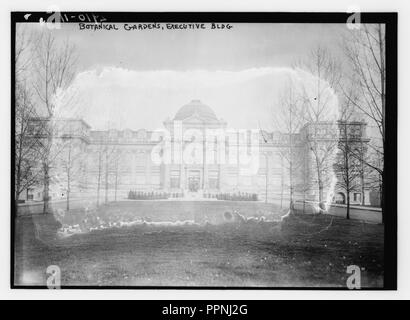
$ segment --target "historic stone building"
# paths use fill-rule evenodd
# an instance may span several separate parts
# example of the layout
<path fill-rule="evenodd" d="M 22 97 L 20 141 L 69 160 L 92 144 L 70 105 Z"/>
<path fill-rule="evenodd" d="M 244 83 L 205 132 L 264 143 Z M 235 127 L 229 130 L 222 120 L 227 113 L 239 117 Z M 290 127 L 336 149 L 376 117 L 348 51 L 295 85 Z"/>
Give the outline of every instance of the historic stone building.
<path fill-rule="evenodd" d="M 278 132 L 269 132 L 258 130 L 235 130 L 228 128 L 226 121 L 219 119 L 211 108 L 198 100 L 194 100 L 180 108 L 173 118 L 165 121 L 163 131 L 135 130 L 128 129 L 118 130 L 113 129 L 101 131 L 94 130 L 82 119 L 61 119 L 53 120 L 53 146 L 55 154 L 52 169 L 51 198 L 55 199 L 66 198 L 68 193 L 71 198 L 86 197 L 100 202 L 124 199 L 128 197 L 130 191 L 143 192 L 161 197 L 184 199 L 212 199 L 219 194 L 256 194 L 259 201 L 287 202 L 289 198 L 291 184 L 295 199 L 317 200 L 319 196 L 314 151 L 319 146 L 318 150 L 329 148 L 339 141 L 339 126 L 333 123 L 306 124 L 298 134 L 292 136 Z M 335 189 L 335 174 L 330 162 L 323 173 L 323 197 L 328 200 L 340 200 L 344 193 Z M 366 124 L 362 122 L 351 122 L 349 126 L 349 133 L 360 143 L 366 143 Z M 42 200 L 42 186 L 30 188 L 23 197 L 34 200 Z M 32 131 L 46 120 L 33 118 Z M 361 197 L 352 196 L 359 204 Z M 327 161 L 334 161 L 334 154 Z"/>

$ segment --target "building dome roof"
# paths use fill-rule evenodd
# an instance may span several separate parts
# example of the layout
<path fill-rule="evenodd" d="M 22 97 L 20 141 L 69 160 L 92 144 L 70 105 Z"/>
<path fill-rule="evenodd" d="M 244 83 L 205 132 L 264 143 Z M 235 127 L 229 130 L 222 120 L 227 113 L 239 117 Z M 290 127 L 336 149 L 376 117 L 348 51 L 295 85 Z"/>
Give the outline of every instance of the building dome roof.
<path fill-rule="evenodd" d="M 218 120 L 213 110 L 208 106 L 204 104 L 199 100 L 192 100 L 191 102 L 181 107 L 176 114 L 174 120 L 183 120 L 188 118 L 195 114 L 196 114 L 200 117 L 205 119 L 206 120 Z"/>

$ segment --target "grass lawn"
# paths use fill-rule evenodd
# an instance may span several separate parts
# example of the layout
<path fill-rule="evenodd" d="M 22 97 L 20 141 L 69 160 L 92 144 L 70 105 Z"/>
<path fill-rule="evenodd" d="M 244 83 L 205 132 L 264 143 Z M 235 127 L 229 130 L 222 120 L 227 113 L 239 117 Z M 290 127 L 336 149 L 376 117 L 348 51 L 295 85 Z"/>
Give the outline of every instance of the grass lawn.
<path fill-rule="evenodd" d="M 347 278 L 346 267 L 353 264 L 361 267 L 362 287 L 383 287 L 383 226 L 323 215 L 319 216 L 298 215 L 281 222 L 268 221 L 258 222 L 254 220 L 219 223 L 207 223 L 180 225 L 154 225 L 144 223 L 132 226 L 112 227 L 74 235 L 64 238 L 56 238 L 55 233 L 57 227 L 52 216 L 21 217 L 16 220 L 15 265 L 15 285 L 45 285 L 47 265 L 58 265 L 61 270 L 62 285 L 147 286 L 222 286 L 313 287 L 320 286 L 345 287 Z M 110 212 L 116 218 L 118 206 L 102 208 L 101 216 L 106 216 Z"/>

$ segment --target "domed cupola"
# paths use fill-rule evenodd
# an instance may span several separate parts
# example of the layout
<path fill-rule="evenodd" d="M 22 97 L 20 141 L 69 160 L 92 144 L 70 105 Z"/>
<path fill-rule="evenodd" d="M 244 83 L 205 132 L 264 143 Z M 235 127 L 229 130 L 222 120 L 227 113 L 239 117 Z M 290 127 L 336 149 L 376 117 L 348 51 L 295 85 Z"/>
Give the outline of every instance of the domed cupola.
<path fill-rule="evenodd" d="M 181 107 L 174 117 L 174 120 L 179 120 L 181 121 L 191 117 L 192 116 L 196 115 L 201 118 L 205 120 L 212 121 L 218 120 L 213 110 L 208 106 L 204 104 L 199 100 L 192 100 L 191 102 Z"/>

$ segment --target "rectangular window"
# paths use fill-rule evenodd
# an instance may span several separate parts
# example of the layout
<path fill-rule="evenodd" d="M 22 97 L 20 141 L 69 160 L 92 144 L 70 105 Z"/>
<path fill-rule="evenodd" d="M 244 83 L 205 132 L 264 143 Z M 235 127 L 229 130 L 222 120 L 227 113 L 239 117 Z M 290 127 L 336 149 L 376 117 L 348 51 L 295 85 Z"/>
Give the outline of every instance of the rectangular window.
<path fill-rule="evenodd" d="M 170 176 L 170 184 L 171 188 L 179 188 L 180 186 L 180 171 L 178 170 L 172 170 Z"/>
<path fill-rule="evenodd" d="M 217 171 L 210 171 L 208 172 L 209 182 L 209 188 L 212 189 L 218 189 L 219 187 L 219 172 Z"/>
<path fill-rule="evenodd" d="M 27 200 L 34 200 L 34 196 L 33 191 L 32 189 L 29 189 L 27 193 Z"/>
<path fill-rule="evenodd" d="M 151 168 L 151 184 L 158 185 L 160 184 L 161 180 L 160 174 L 161 170 L 160 166 L 154 165 L 152 165 Z"/>

